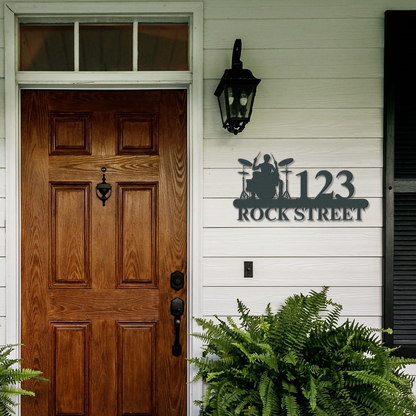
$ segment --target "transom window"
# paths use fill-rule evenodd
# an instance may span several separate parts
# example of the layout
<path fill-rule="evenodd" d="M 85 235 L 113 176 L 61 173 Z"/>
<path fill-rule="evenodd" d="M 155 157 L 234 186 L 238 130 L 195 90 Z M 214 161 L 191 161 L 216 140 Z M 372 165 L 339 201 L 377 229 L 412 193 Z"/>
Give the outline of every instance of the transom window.
<path fill-rule="evenodd" d="M 189 33 L 188 23 L 171 23 L 161 22 L 151 23 L 129 22 L 94 23 L 81 21 L 68 23 L 20 23 L 20 32 L 19 71 L 189 71 Z"/>

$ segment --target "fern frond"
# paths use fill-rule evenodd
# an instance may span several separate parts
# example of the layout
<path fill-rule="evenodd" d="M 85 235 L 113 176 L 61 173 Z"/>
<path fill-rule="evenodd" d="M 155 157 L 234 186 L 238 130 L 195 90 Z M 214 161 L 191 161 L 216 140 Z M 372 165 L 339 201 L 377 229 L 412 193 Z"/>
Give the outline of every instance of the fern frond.
<path fill-rule="evenodd" d="M 240 315 L 238 326 L 231 317 L 224 320 L 216 317 L 217 321 L 201 319 L 196 321 L 203 327 L 203 333 L 194 335 L 204 341 L 203 357 L 187 360 L 198 368 L 196 378 L 201 378 L 209 384 L 201 403 L 208 416 L 242 415 L 252 416 L 416 416 L 416 400 L 412 393 L 414 379 L 404 373 L 406 364 L 416 364 L 416 360 L 399 358 L 391 355 L 394 350 L 385 347 L 379 336 L 380 330 L 367 327 L 354 321 L 349 321 L 339 324 L 342 306 L 327 298 L 328 288 L 324 287 L 320 292 L 312 291 L 307 295 L 300 294 L 289 297 L 275 314 L 268 304 L 264 315 L 256 316 L 238 299 L 237 306 Z"/>

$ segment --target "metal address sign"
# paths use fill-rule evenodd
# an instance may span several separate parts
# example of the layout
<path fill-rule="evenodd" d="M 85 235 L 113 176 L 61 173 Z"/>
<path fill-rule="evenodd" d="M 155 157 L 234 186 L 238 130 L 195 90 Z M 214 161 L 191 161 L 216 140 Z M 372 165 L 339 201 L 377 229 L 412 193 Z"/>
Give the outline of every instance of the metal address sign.
<path fill-rule="evenodd" d="M 335 191 L 331 190 L 334 178 L 332 173 L 327 170 L 321 170 L 316 174 L 315 179 L 324 178 L 324 183 L 319 193 L 313 197 L 308 197 L 308 171 L 305 170 L 295 175 L 299 177 L 300 187 L 300 198 L 291 198 L 289 191 L 289 176 L 292 172 L 288 167 L 294 162 L 293 158 L 284 159 L 278 163 L 272 154 L 265 154 L 260 162 L 260 153 L 254 158 L 253 163 L 245 159 L 237 159 L 242 166 L 242 171 L 238 172 L 242 177 L 242 190 L 240 198 L 234 200 L 234 205 L 238 210 L 238 221 L 258 221 L 265 220 L 272 221 L 362 221 L 362 214 L 369 204 L 366 199 L 352 199 L 355 189 L 353 183 L 353 174 L 348 170 L 340 170 L 335 177 L 341 181 L 340 186 L 343 196 Z M 279 170 L 284 176 L 282 180 Z"/>

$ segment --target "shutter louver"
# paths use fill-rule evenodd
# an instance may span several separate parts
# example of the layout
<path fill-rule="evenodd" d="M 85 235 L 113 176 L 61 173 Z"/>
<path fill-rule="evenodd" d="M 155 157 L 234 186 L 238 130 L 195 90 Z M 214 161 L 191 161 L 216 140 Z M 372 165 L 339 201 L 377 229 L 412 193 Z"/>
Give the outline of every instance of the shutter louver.
<path fill-rule="evenodd" d="M 416 345 L 416 239 L 416 194 L 410 193 L 396 193 L 394 204 L 394 308 L 394 329 L 393 336 L 395 345 Z"/>

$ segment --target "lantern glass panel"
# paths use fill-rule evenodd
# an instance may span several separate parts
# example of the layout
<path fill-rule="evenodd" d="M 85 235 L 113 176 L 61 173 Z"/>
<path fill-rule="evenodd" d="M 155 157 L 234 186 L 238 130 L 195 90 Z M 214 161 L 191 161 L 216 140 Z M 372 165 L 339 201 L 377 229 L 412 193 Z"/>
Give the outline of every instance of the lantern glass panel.
<path fill-rule="evenodd" d="M 226 90 L 223 90 L 218 98 L 219 102 L 220 109 L 223 125 L 225 125 L 227 118 L 227 114 L 226 95 Z"/>
<path fill-rule="evenodd" d="M 228 93 L 230 109 L 230 119 L 248 120 L 250 117 L 252 101 L 253 101 L 253 90 L 251 86 L 233 86 L 226 88 L 228 89 Z"/>

